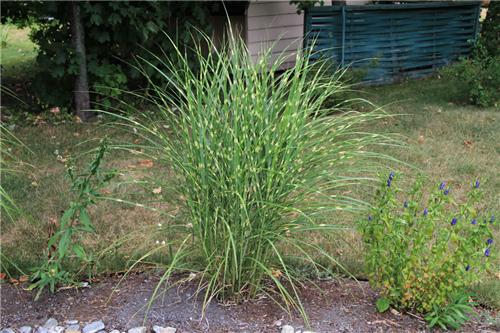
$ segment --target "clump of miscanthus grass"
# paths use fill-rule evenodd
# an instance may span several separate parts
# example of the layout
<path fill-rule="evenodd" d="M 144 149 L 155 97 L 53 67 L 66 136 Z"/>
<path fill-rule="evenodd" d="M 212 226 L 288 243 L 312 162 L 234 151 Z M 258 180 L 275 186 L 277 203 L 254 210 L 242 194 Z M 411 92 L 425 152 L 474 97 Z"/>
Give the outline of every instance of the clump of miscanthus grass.
<path fill-rule="evenodd" d="M 23 149 L 27 151 L 30 151 L 12 132 L 4 123 L 0 123 L 0 169 L 2 176 L 19 172 L 19 164 L 23 164 L 17 157 L 15 153 L 16 150 Z M 11 219 L 20 212 L 19 208 L 5 188 L 0 183 L 0 209 L 3 214 Z"/>
<path fill-rule="evenodd" d="M 309 63 L 307 52 L 298 51 L 291 68 L 281 71 L 288 57 L 273 54 L 272 48 L 263 53 L 257 61 L 253 61 L 243 41 L 233 38 L 223 48 L 217 48 L 207 37 L 202 45 L 188 52 L 196 52 L 197 62 L 194 70 L 183 50 L 176 48 L 177 58 L 156 57 L 157 65 L 142 59 L 138 67 L 146 76 L 153 71 L 162 76 L 165 82 L 161 86 L 150 79 L 152 91 L 147 98 L 154 103 L 155 118 L 123 118 L 142 138 L 143 144 L 134 148 L 152 157 L 168 172 L 174 172 L 168 184 L 162 184 L 163 192 L 170 188 L 178 199 L 184 223 L 162 223 L 167 241 L 158 247 L 170 253 L 171 261 L 162 280 L 166 282 L 176 269 L 189 267 L 188 262 L 196 257 L 201 268 L 198 272 L 199 290 L 204 292 L 204 307 L 213 299 L 239 301 L 264 293 L 288 310 L 297 310 L 307 318 L 300 300 L 300 280 L 289 267 L 290 258 L 302 260 L 323 269 L 316 259 L 320 256 L 336 264 L 336 259 L 315 243 L 308 240 L 308 233 L 324 234 L 346 226 L 335 222 L 335 213 L 343 211 L 357 211 L 367 208 L 368 204 L 349 194 L 356 193 L 355 187 L 371 182 L 371 172 L 380 165 L 379 161 L 389 157 L 371 152 L 372 146 L 398 144 L 395 140 L 381 135 L 362 132 L 364 123 L 388 116 L 379 110 L 363 113 L 349 110 L 347 100 L 332 108 L 325 103 L 348 88 L 341 81 L 343 70 L 324 76 L 321 63 Z"/>

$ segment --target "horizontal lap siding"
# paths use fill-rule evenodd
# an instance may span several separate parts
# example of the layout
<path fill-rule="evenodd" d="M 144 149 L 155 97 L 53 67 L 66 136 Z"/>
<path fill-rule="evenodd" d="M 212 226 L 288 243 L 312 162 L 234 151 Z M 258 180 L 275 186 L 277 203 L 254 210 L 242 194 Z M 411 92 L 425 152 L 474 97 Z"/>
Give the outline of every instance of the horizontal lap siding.
<path fill-rule="evenodd" d="M 296 5 L 290 5 L 288 1 L 258 1 L 256 2 L 250 2 L 247 12 L 246 19 L 246 40 L 248 48 L 253 60 L 257 61 L 259 55 L 266 51 L 269 47 L 273 47 L 271 60 L 274 61 L 278 58 L 280 54 L 288 58 L 281 67 L 285 68 L 293 66 L 296 53 L 298 48 L 302 47 L 302 40 L 304 32 L 303 14 L 298 15 Z"/>
<path fill-rule="evenodd" d="M 350 64 L 355 68 L 362 68 L 367 71 L 366 81 L 375 82 L 392 81 L 404 76 L 421 76 L 430 74 L 437 68 L 469 54 L 471 49 L 470 40 L 474 39 L 477 31 L 479 3 L 462 3 L 455 4 L 435 3 L 402 5 L 385 5 L 349 6 L 345 7 L 333 6 L 314 8 L 309 11 L 306 18 L 308 44 L 313 45 L 316 52 L 313 58 L 328 57 L 339 63 Z"/>

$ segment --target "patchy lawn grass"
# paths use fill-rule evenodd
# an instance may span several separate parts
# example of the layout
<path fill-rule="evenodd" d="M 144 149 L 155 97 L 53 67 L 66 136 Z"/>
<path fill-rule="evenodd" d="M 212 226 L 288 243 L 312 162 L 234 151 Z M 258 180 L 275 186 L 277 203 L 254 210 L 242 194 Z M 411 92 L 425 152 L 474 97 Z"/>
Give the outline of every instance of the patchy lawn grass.
<path fill-rule="evenodd" d="M 0 63 L 2 67 L 2 74 L 7 76 L 18 75 L 24 72 L 26 68 L 32 66 L 34 58 L 36 57 L 37 52 L 35 44 L 32 43 L 28 37 L 30 28 L 20 29 L 11 24 L 0 24 L 1 52 Z"/>

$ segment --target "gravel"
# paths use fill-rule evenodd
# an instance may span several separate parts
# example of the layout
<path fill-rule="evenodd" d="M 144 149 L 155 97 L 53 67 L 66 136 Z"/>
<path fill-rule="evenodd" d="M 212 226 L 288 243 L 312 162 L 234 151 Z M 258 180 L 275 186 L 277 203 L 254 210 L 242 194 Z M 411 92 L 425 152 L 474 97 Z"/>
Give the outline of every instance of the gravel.
<path fill-rule="evenodd" d="M 95 321 L 87 325 L 83 328 L 83 333 L 96 333 L 102 330 L 104 330 L 105 326 L 102 320 L 97 320 L 99 321 Z"/>
<path fill-rule="evenodd" d="M 0 333 L 30 333 L 34 332 L 38 333 L 108 333 L 104 329 L 105 327 L 103 320 L 94 321 L 84 326 L 83 331 L 80 328 L 79 322 L 76 320 L 64 320 L 65 326 L 59 326 L 58 321 L 51 317 L 43 326 L 36 326 L 36 330 L 34 331 L 31 326 L 22 326 L 17 329 L 13 327 L 3 328 Z M 145 326 L 139 326 L 128 329 L 127 333 L 177 333 L 177 328 L 168 326 L 166 327 L 155 325 L 150 329 Z M 281 321 L 280 324 L 275 326 L 281 326 L 281 333 L 297 333 L 302 332 L 299 330 L 295 330 L 293 326 L 289 325 L 281 325 Z M 110 333 L 126 333 L 119 330 L 115 329 L 109 332 Z M 301 333 L 316 333 L 311 331 L 305 331 Z"/>
<path fill-rule="evenodd" d="M 59 323 L 58 322 L 57 320 L 53 318 L 49 318 L 46 322 L 43 327 L 47 329 L 51 329 L 57 327 Z"/>
<path fill-rule="evenodd" d="M 128 330 L 128 333 L 145 333 L 147 332 L 147 328 L 145 326 L 141 326 L 139 327 L 135 327 Z"/>
<path fill-rule="evenodd" d="M 177 329 L 172 327 L 163 327 L 155 325 L 154 327 L 153 325 L 153 332 L 156 333 L 176 333 Z"/>
<path fill-rule="evenodd" d="M 295 331 L 294 327 L 293 327 L 289 325 L 283 325 L 281 329 L 281 333 L 294 333 Z"/>

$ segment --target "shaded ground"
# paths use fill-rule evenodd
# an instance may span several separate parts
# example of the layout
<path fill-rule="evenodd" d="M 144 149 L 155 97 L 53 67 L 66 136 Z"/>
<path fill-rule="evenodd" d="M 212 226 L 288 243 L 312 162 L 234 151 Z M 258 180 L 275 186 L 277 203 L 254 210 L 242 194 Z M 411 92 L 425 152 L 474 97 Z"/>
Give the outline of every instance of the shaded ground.
<path fill-rule="evenodd" d="M 158 275 L 137 274 L 129 277 L 122 283 L 107 305 L 107 301 L 119 278 L 112 278 L 81 290 L 64 290 L 54 294 L 43 294 L 37 302 L 33 302 L 33 294 L 20 287 L 6 284 L 1 284 L 1 327 L 19 327 L 23 325 L 42 325 L 48 318 L 53 317 L 60 321 L 76 319 L 83 323 L 102 319 L 106 325 L 107 332 L 115 328 L 123 331 L 129 328 L 142 325 L 145 307 L 158 280 Z M 278 322 L 294 326 L 296 330 L 305 328 L 303 322 L 297 314 L 291 318 L 267 297 L 237 305 L 224 305 L 213 302 L 208 308 L 204 319 L 200 319 L 201 303 L 194 298 L 195 283 L 187 283 L 179 287 L 173 288 L 160 297 L 148 313 L 147 325 L 174 326 L 181 332 L 279 332 Z M 373 305 L 377 296 L 365 282 L 358 282 L 351 280 L 329 281 L 318 281 L 319 289 L 310 285 L 303 290 L 304 305 L 310 317 L 311 329 L 317 332 L 422 332 L 426 331 L 425 323 L 414 316 L 392 313 L 378 314 Z M 461 331 L 466 332 L 496 332 L 486 319 L 496 315 L 483 310 Z"/>

